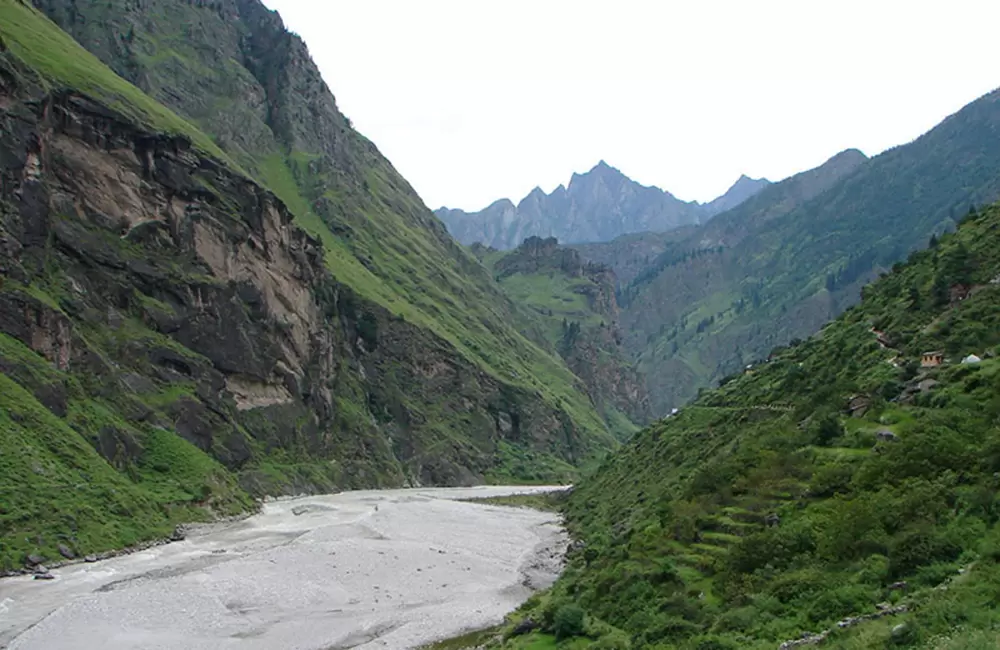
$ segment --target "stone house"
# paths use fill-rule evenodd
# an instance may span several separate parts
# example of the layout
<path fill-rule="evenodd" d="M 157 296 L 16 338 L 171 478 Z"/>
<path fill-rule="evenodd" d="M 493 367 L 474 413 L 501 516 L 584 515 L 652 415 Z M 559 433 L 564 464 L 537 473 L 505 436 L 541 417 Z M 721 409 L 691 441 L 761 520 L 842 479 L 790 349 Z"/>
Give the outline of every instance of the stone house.
<path fill-rule="evenodd" d="M 923 353 L 921 361 L 921 367 L 928 368 L 940 366 L 944 361 L 944 353 L 941 351 L 932 351 Z"/>

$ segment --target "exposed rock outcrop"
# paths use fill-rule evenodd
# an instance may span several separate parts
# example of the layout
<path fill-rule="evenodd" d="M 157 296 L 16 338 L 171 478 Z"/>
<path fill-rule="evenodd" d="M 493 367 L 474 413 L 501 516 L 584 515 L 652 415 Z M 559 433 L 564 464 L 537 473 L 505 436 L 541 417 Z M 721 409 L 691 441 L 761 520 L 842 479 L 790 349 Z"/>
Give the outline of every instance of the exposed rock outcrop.
<path fill-rule="evenodd" d="M 4 207 L 0 229 L 6 282 L 0 293 L 0 331 L 26 344 L 60 370 L 81 375 L 136 428 L 154 425 L 172 430 L 243 475 L 245 486 L 257 493 L 414 483 L 458 484 L 475 482 L 496 463 L 496 445 L 502 440 L 575 460 L 587 450 L 567 416 L 540 403 L 532 393 L 508 386 L 456 354 L 446 341 L 363 300 L 329 276 L 321 244 L 293 224 L 292 215 L 273 194 L 194 149 L 186 138 L 153 134 L 105 107 L 75 93 L 40 94 L 28 83 L 3 95 L 0 198 Z M 276 485 L 254 467 L 271 449 L 297 453 L 323 470 Z M 98 449 L 121 468 L 142 456 L 142 442 L 125 430 L 111 431 Z M 447 443 L 436 434 L 445 418 L 454 418 L 473 443 Z M 56 414 L 65 414 L 65 398 L 48 385 L 34 387 Z M 505 414 L 518 425 L 504 430 L 494 415 Z"/>
<path fill-rule="evenodd" d="M 541 294 L 552 289 L 544 279 L 558 276 L 565 280 L 565 295 L 550 296 L 556 305 L 555 309 L 534 305 L 539 315 L 551 321 L 561 321 L 559 335 L 553 343 L 575 374 L 583 380 L 592 399 L 606 418 L 611 408 L 626 414 L 633 422 L 644 423 L 650 418 L 649 403 L 643 379 L 625 358 L 616 292 L 617 279 L 611 269 L 599 264 L 584 262 L 576 249 L 560 246 L 555 238 L 529 237 L 517 248 L 495 262 L 494 271 L 501 284 L 516 275 L 524 276 L 530 285 L 538 284 Z M 560 304 L 571 304 L 574 294 L 583 298 L 586 306 L 582 313 L 560 310 Z M 518 302 L 522 297 L 515 294 L 513 298 Z"/>

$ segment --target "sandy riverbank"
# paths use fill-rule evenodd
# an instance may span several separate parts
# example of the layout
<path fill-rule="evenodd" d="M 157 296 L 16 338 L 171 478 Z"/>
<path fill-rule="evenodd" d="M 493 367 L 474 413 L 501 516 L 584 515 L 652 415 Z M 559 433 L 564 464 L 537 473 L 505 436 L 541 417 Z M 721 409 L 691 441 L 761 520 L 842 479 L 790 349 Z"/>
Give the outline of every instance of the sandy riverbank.
<path fill-rule="evenodd" d="M 482 487 L 357 492 L 270 502 L 260 514 L 242 521 L 197 529 L 184 541 L 93 564 L 71 565 L 57 571 L 57 580 L 46 582 L 25 577 L 0 580 L 0 646 L 15 650 L 154 650 L 205 649 L 274 650 L 403 649 L 495 624 L 530 595 L 532 587 L 544 587 L 555 578 L 566 539 L 554 514 L 461 502 L 455 499 L 529 492 L 547 488 Z"/>

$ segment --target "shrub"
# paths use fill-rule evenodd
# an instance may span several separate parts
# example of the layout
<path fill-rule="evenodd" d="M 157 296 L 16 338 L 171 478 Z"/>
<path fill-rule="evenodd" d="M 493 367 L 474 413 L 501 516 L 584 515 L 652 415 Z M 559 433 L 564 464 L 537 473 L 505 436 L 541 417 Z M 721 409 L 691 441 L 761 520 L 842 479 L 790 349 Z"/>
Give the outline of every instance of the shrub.
<path fill-rule="evenodd" d="M 875 553 L 865 558 L 858 563 L 858 570 L 853 580 L 858 583 L 871 584 L 882 584 L 889 578 L 889 559 L 884 555 Z"/>
<path fill-rule="evenodd" d="M 737 650 L 738 646 L 731 641 L 713 635 L 713 636 L 696 637 L 690 646 L 694 650 Z"/>
<path fill-rule="evenodd" d="M 756 607 L 750 606 L 731 608 L 719 615 L 714 627 L 715 631 L 724 632 L 728 632 L 732 631 L 739 632 L 745 631 L 751 629 L 762 615 Z"/>
<path fill-rule="evenodd" d="M 893 544 L 889 556 L 892 576 L 898 578 L 913 572 L 919 567 L 936 562 L 945 562 L 954 560 L 961 552 L 961 548 L 939 532 L 931 529 L 920 529 L 906 532 Z"/>
<path fill-rule="evenodd" d="M 982 541 L 980 547 L 980 553 L 983 560 L 989 562 L 1000 563 L 1000 527 L 995 527 L 990 532 Z"/>
<path fill-rule="evenodd" d="M 552 626 L 552 631 L 558 640 L 582 635 L 584 632 L 584 626 L 585 612 L 581 607 L 575 604 L 568 604 L 560 607 L 555 611 Z"/>
<path fill-rule="evenodd" d="M 358 333 L 360 337 L 364 342 L 367 348 L 373 350 L 377 347 L 378 339 L 378 322 L 375 316 L 369 312 L 365 312 L 358 322 L 357 327 Z"/>
<path fill-rule="evenodd" d="M 631 645 L 630 640 L 626 634 L 620 631 L 613 631 L 602 636 L 594 643 L 589 646 L 594 650 L 631 650 Z"/>
<path fill-rule="evenodd" d="M 812 428 L 811 436 L 815 444 L 819 446 L 828 446 L 837 438 L 843 434 L 843 428 L 838 418 L 835 416 L 828 414 L 818 419 L 815 423 Z"/>
<path fill-rule="evenodd" d="M 847 493 L 855 470 L 849 463 L 834 463 L 820 467 L 813 477 L 809 488 L 811 495 L 815 497 L 823 497 L 832 496 L 838 493 Z"/>
<path fill-rule="evenodd" d="M 956 574 L 958 566 L 950 563 L 937 563 L 925 566 L 917 570 L 912 582 L 921 586 L 930 587 L 938 586 Z"/>
<path fill-rule="evenodd" d="M 916 645 L 920 642 L 922 636 L 919 628 L 914 621 L 911 620 L 895 625 L 890 634 L 887 644 L 888 647 L 908 647 Z"/>
<path fill-rule="evenodd" d="M 808 610 L 808 618 L 815 623 L 819 623 L 840 618 L 846 615 L 862 613 L 869 609 L 875 600 L 872 592 L 861 585 L 848 585 L 841 587 L 827 590 L 820 593 L 818 597 L 814 599 Z"/>

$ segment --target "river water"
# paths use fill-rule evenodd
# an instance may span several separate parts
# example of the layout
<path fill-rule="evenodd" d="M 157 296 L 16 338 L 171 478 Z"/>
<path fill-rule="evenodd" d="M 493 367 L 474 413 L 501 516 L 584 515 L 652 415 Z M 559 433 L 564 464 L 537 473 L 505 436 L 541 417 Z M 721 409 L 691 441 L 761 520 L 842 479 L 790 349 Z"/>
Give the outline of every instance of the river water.
<path fill-rule="evenodd" d="M 472 488 L 371 491 L 267 502 L 260 514 L 240 522 L 207 526 L 189 533 L 187 540 L 92 564 L 76 564 L 55 570 L 55 581 L 37 581 L 24 576 L 0 581 L 0 647 L 19 650 L 219 650 L 325 650 L 410 648 L 497 623 L 536 589 L 548 586 L 557 576 L 566 540 L 556 515 L 523 509 L 502 508 L 464 502 L 457 499 L 532 492 L 551 488 Z"/>

